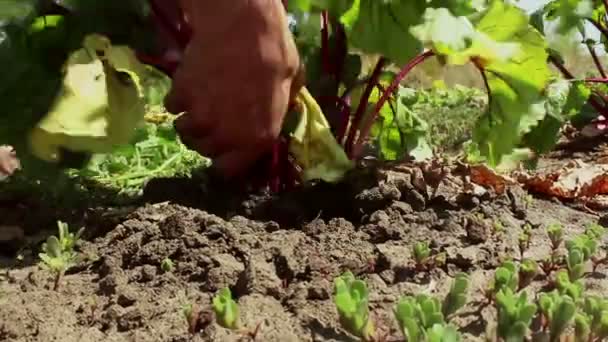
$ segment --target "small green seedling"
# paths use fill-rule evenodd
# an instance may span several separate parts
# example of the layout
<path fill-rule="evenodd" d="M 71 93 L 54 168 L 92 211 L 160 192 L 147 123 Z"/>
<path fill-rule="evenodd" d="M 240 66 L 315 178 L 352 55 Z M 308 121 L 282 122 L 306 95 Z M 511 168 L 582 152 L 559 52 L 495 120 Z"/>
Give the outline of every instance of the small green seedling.
<path fill-rule="evenodd" d="M 581 332 L 587 330 L 587 341 L 603 341 L 608 339 L 608 300 L 593 296 L 587 296 L 584 300 L 582 307 L 581 320 L 580 324 L 586 323 L 586 329 L 581 326 Z"/>
<path fill-rule="evenodd" d="M 583 253 L 580 249 L 576 248 L 570 248 L 566 257 L 566 264 L 570 279 L 575 280 L 582 278 L 585 272 L 584 267 L 585 269 L 585 262 Z"/>
<path fill-rule="evenodd" d="M 69 232 L 68 225 L 58 220 L 58 224 L 59 238 L 55 236 L 49 236 L 46 241 L 42 246 L 42 253 L 39 253 L 39 256 L 42 261 L 44 266 L 55 274 L 54 289 L 56 291 L 58 290 L 64 273 L 70 268 L 76 264 L 77 260 L 77 253 L 73 250 L 80 237 L 84 228 L 81 228 L 76 234 Z"/>
<path fill-rule="evenodd" d="M 500 220 L 495 220 L 493 223 L 493 228 L 495 233 L 501 233 L 505 231 L 505 228 L 503 224 Z"/>
<path fill-rule="evenodd" d="M 459 342 L 462 340 L 459 332 L 453 325 L 449 324 L 443 325 L 445 324 L 435 324 L 427 331 L 427 337 L 426 342 Z"/>
<path fill-rule="evenodd" d="M 431 254 L 431 250 L 428 242 L 417 242 L 413 247 L 413 254 L 415 262 L 416 268 L 418 270 L 422 270 L 426 269 L 429 265 L 430 258 Z"/>
<path fill-rule="evenodd" d="M 559 223 L 556 223 L 549 225 L 546 230 L 552 245 L 553 250 L 557 250 L 559 248 L 563 241 L 564 233 L 562 225 L 558 224 Z"/>
<path fill-rule="evenodd" d="M 470 281 L 468 275 L 464 273 L 460 273 L 456 275 L 456 276 L 451 286 L 450 290 L 444 299 L 442 306 L 442 311 L 443 315 L 447 318 L 453 314 L 465 305 L 467 301 L 467 297 Z"/>
<path fill-rule="evenodd" d="M 241 328 L 239 307 L 237 303 L 233 300 L 231 292 L 229 288 L 222 288 L 212 300 L 213 311 L 214 311 L 217 323 L 224 328 L 232 330 L 237 330 Z"/>
<path fill-rule="evenodd" d="M 596 252 L 598 247 L 598 240 L 592 235 L 582 234 L 577 236 L 573 239 L 566 242 L 566 247 L 568 251 L 575 250 L 579 250 L 582 254 L 584 262 L 588 261 Z"/>
<path fill-rule="evenodd" d="M 586 235 L 596 240 L 601 240 L 604 235 L 605 235 L 606 231 L 604 227 L 600 225 L 595 223 L 591 223 L 586 227 L 585 231 L 585 235 Z"/>
<path fill-rule="evenodd" d="M 536 305 L 528 302 L 527 293 L 523 291 L 516 295 L 510 287 L 503 287 L 496 295 L 497 316 L 498 317 L 496 334 L 505 341 L 523 341 L 527 335 L 532 320 L 536 313 L 537 309 Z"/>
<path fill-rule="evenodd" d="M 444 316 L 442 312 L 441 303 L 438 299 L 424 294 L 420 294 L 414 297 L 407 296 L 400 299 L 394 310 L 394 314 L 401 330 L 407 341 L 425 341 L 428 334 L 427 331 L 437 324 L 441 325 L 445 325 Z"/>
<path fill-rule="evenodd" d="M 574 323 L 574 327 L 575 341 L 592 341 L 591 337 L 590 318 L 583 313 L 578 313 L 578 311 L 575 315 Z"/>
<path fill-rule="evenodd" d="M 488 297 L 491 301 L 495 297 L 498 292 L 505 288 L 509 288 L 513 291 L 516 291 L 519 285 L 519 274 L 518 269 L 515 263 L 511 261 L 504 261 L 501 266 L 496 269 L 494 278 L 492 283 L 491 283 L 487 292 Z"/>
<path fill-rule="evenodd" d="M 584 285 L 580 279 L 572 281 L 569 276 L 569 272 L 565 270 L 561 270 L 556 273 L 555 280 L 555 284 L 557 289 L 561 295 L 566 295 L 572 298 L 575 302 L 582 298 L 584 291 Z"/>
<path fill-rule="evenodd" d="M 353 335 L 358 337 L 365 341 L 374 341 L 375 329 L 374 324 L 370 317 L 368 303 L 368 288 L 364 281 L 355 278 L 351 272 L 347 271 L 339 277 L 335 279 L 334 286 L 335 291 L 334 300 L 339 316 L 339 321 L 343 328 Z"/>
<path fill-rule="evenodd" d="M 166 273 L 173 271 L 174 265 L 173 261 L 169 258 L 166 258 L 162 260 L 160 266 L 162 271 Z"/>
<path fill-rule="evenodd" d="M 519 270 L 519 282 L 518 289 L 522 289 L 528 286 L 534 279 L 538 275 L 539 271 L 539 266 L 537 262 L 531 259 L 524 259 L 521 264 Z"/>
<path fill-rule="evenodd" d="M 559 342 L 560 337 L 574 320 L 576 309 L 576 305 L 573 299 L 566 295 L 562 295 L 557 291 L 555 290 L 549 293 L 541 293 L 539 299 L 539 306 L 543 319 L 543 327 L 544 331 L 549 331 L 549 342 Z"/>

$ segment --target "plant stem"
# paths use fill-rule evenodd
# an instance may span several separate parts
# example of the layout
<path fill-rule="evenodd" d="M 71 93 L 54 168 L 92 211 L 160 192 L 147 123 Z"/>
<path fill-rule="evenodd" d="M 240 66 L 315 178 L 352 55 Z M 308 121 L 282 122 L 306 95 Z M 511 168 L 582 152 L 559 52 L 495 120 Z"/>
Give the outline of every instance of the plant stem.
<path fill-rule="evenodd" d="M 351 150 L 352 152 L 351 159 L 358 157 L 361 152 L 361 149 L 365 139 L 368 135 L 377 116 L 387 100 L 389 99 L 392 94 L 398 87 L 400 83 L 409 73 L 412 69 L 430 57 L 434 56 L 434 53 L 431 49 L 425 52 L 420 54 L 407 63 L 397 75 L 383 94 L 377 103 L 369 119 L 365 123 L 360 133 L 356 143 Z"/>
<path fill-rule="evenodd" d="M 586 18 L 586 20 L 592 24 L 604 37 L 608 38 L 608 30 L 605 29 L 600 23 L 595 20 L 591 18 Z"/>
<path fill-rule="evenodd" d="M 563 74 L 565 78 L 570 79 L 570 80 L 575 79 L 574 75 L 554 56 L 550 55 L 548 60 Z M 589 97 L 589 102 L 594 108 L 597 112 L 605 116 L 608 115 L 608 109 L 604 108 L 595 98 Z"/>
<path fill-rule="evenodd" d="M 589 44 L 584 44 L 586 45 L 589 52 L 592 57 L 595 64 L 600 74 L 603 78 L 606 78 L 607 76 L 602 64 L 598 57 L 596 52 L 595 51 L 594 47 Z"/>
<path fill-rule="evenodd" d="M 322 29 L 321 31 L 322 35 L 321 50 L 323 70 L 325 74 L 331 74 L 331 67 L 329 47 L 329 29 L 328 27 L 329 23 L 327 10 L 323 10 L 321 16 L 322 14 Z"/>
<path fill-rule="evenodd" d="M 344 145 L 346 152 L 351 160 L 353 157 L 353 150 L 357 129 L 364 115 L 369 102 L 369 98 L 373 89 L 376 85 L 383 69 L 387 61 L 384 57 L 380 57 L 367 83 L 367 85 L 362 95 L 355 113 L 348 133 L 348 137 Z M 340 142 L 344 137 L 338 137 Z"/>
<path fill-rule="evenodd" d="M 588 78 L 584 79 L 584 82 L 591 83 L 608 83 L 608 78 L 604 77 L 602 78 Z"/>
<path fill-rule="evenodd" d="M 63 275 L 63 271 L 58 271 L 60 272 L 57 272 L 54 280 L 54 284 L 53 289 L 54 291 L 58 291 L 58 290 L 60 286 L 61 280 Z"/>

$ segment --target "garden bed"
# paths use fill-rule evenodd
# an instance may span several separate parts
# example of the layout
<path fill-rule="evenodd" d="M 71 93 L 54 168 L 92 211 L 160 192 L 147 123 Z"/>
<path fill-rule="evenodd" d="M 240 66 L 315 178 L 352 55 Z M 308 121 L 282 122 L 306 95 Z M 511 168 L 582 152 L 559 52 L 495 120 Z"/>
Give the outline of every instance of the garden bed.
<path fill-rule="evenodd" d="M 545 229 L 551 223 L 563 224 L 566 239 L 584 231 L 586 224 L 602 222 L 600 213 L 545 198 L 534 198 L 518 185 L 508 186 L 502 193 L 466 181 L 471 170 L 458 164 L 429 167 L 433 163 L 402 165 L 355 173 L 342 184 L 333 186 L 322 185 L 274 197 L 265 194 L 243 195 L 218 182 L 183 179 L 156 180 L 148 184 L 142 204 L 122 207 L 89 209 L 85 212 L 61 213 L 72 228 L 86 227 L 78 254 L 85 259 L 63 276 L 59 291 L 53 291 L 53 275 L 37 266 L 37 251 L 21 250 L 19 260 L 7 259 L 8 267 L 0 279 L 0 341 L 233 341 L 244 336 L 220 327 L 212 320 L 211 299 L 222 288 L 229 287 L 239 305 L 244 326 L 252 330 L 259 326 L 256 341 L 349 341 L 355 339 L 340 327 L 333 300 L 333 280 L 348 269 L 366 282 L 370 291 L 370 307 L 378 330 L 390 333 L 392 341 L 403 340 L 392 311 L 401 296 L 425 293 L 442 296 L 449 291 L 452 279 L 459 271 L 469 274 L 471 281 L 467 303 L 452 319 L 467 341 L 482 341 L 489 327 L 496 322 L 496 311 L 485 295 L 497 268 L 507 259 L 520 260 L 519 237 L 525 224 L 532 227 L 530 245 L 523 257 L 540 261 L 551 254 L 551 243 Z M 37 241 L 31 233 L 38 227 L 53 228 L 58 213 L 39 211 L 6 201 L 1 210 L 7 226 L 21 225 L 28 233 L 25 241 Z M 424 271 L 416 267 L 412 253 L 414 243 L 429 241 L 433 256 L 445 255 L 445 263 Z M 608 294 L 607 267 L 601 264 L 594 272 L 587 273 L 584 279 L 587 294 Z M 202 310 L 200 330 L 193 338 L 181 310 L 185 304 L 194 304 Z M 530 294 L 550 290 L 552 281 L 541 272 L 526 289 Z M 175 266 L 165 273 L 160 264 L 169 257 Z"/>

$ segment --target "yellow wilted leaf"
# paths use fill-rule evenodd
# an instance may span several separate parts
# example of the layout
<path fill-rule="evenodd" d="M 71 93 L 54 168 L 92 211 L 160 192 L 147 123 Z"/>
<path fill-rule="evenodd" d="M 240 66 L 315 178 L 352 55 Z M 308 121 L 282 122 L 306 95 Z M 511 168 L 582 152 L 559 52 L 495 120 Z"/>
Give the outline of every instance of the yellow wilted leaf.
<path fill-rule="evenodd" d="M 143 121 L 145 106 L 144 97 L 140 84 L 140 78 L 144 71 L 144 66 L 137 59 L 134 52 L 127 46 L 113 46 L 107 37 L 95 33 L 84 38 L 83 47 L 70 55 L 64 66 L 64 78 L 60 92 L 49 112 L 31 132 L 30 143 L 33 153 L 41 159 L 52 162 L 61 161 L 61 149 L 79 152 L 105 153 L 111 151 L 115 146 L 128 143 L 132 137 L 138 124 Z"/>

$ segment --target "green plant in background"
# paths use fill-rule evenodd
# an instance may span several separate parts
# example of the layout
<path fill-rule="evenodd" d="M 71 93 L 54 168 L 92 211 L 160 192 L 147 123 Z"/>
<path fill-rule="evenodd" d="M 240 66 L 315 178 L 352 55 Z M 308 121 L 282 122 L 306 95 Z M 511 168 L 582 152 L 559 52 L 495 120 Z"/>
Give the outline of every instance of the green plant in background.
<path fill-rule="evenodd" d="M 414 258 L 416 270 L 424 270 L 428 268 L 431 260 L 431 251 L 429 242 L 424 241 L 422 242 L 416 242 L 412 248 L 412 251 Z"/>
<path fill-rule="evenodd" d="M 166 258 L 162 260 L 160 266 L 162 271 L 166 273 L 173 271 L 174 265 L 173 261 L 169 258 Z"/>
<path fill-rule="evenodd" d="M 496 297 L 497 321 L 496 335 L 501 338 L 506 342 L 519 342 L 524 340 L 528 333 L 530 325 L 537 311 L 537 306 L 529 302 L 525 291 L 521 291 L 517 296 L 510 287 L 504 287 L 497 292 Z"/>
<path fill-rule="evenodd" d="M 58 237 L 54 236 L 49 236 L 46 241 L 42 246 L 42 253 L 38 253 L 43 266 L 51 271 L 55 274 L 55 279 L 53 288 L 56 292 L 60 286 L 61 279 L 63 275 L 68 269 L 76 264 L 77 260 L 77 253 L 73 250 L 80 237 L 84 229 L 83 227 L 76 233 L 70 232 L 67 224 L 58 220 Z"/>
<path fill-rule="evenodd" d="M 549 342 L 558 342 L 561 335 L 569 326 L 574 320 L 576 312 L 576 305 L 573 299 L 566 295 L 562 295 L 556 290 L 549 293 L 541 293 L 539 297 L 539 308 L 543 318 L 543 328 L 545 331 L 549 330 Z"/>
<path fill-rule="evenodd" d="M 215 313 L 216 321 L 219 325 L 227 329 L 234 330 L 240 329 L 241 327 L 239 306 L 233 298 L 229 288 L 222 288 L 212 300 L 212 305 L 214 313 Z"/>
<path fill-rule="evenodd" d="M 373 321 L 371 320 L 368 306 L 369 294 L 367 286 L 365 282 L 355 278 L 351 271 L 347 271 L 334 280 L 334 302 L 339 315 L 339 320 L 342 327 L 350 333 L 360 338 L 365 341 L 373 341 L 375 333 L 375 329 Z"/>
<path fill-rule="evenodd" d="M 554 223 L 554 224 L 549 225 L 546 230 L 552 245 L 552 250 L 557 250 L 560 246 L 563 241 L 564 234 L 562 225 L 558 223 Z"/>

